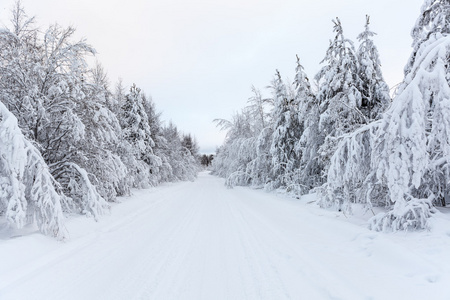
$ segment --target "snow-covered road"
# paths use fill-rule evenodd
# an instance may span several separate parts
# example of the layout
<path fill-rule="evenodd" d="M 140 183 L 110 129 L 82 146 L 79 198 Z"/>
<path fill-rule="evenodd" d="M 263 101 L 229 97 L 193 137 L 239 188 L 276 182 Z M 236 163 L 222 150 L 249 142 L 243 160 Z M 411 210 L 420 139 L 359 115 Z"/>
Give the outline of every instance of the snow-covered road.
<path fill-rule="evenodd" d="M 111 215 L 104 217 L 97 223 L 84 217 L 68 218 L 67 227 L 72 236 L 68 242 L 60 243 L 36 233 L 11 239 L 4 234 L 0 240 L 0 299 L 256 299 L 450 299 L 450 228 L 434 232 L 383 234 L 368 231 L 357 218 L 347 219 L 342 214 L 318 209 L 314 203 L 309 203 L 312 198 L 298 200 L 245 188 L 225 189 L 222 179 L 201 172 L 196 182 L 176 183 L 148 190 L 135 191 L 133 196 L 114 206 Z M 441 228 L 450 223 L 444 214 L 435 225 Z"/>

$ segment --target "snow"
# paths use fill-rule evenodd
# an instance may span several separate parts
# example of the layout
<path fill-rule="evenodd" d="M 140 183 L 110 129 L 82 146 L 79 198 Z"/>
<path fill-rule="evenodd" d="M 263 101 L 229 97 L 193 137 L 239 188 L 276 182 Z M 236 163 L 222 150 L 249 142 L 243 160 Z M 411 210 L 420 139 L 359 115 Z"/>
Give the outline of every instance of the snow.
<path fill-rule="evenodd" d="M 197 181 L 165 184 L 156 188 L 133 191 L 133 197 L 119 198 L 123 203 L 113 204 L 110 215 L 104 216 L 97 221 L 78 215 L 67 219 L 66 224 L 71 238 L 62 243 L 38 233 L 35 228 L 7 229 L 0 222 L 0 299 L 256 299 L 450 299 L 450 263 L 450 210 L 443 208 L 432 218 L 430 231 L 386 233 L 373 232 L 366 228 L 368 216 L 356 207 L 353 216 L 318 208 L 315 195 L 308 195 L 298 199 L 243 187 L 228 189 L 224 186 L 224 180 L 202 172 Z"/>

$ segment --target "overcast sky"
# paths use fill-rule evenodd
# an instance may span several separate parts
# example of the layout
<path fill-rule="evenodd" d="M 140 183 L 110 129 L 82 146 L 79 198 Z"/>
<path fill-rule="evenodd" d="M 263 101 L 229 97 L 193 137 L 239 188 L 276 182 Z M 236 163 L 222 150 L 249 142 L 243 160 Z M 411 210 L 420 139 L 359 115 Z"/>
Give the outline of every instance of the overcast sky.
<path fill-rule="evenodd" d="M 244 107 L 254 85 L 267 93 L 266 88 L 278 68 L 284 78 L 293 78 L 297 53 L 309 77 L 314 77 L 319 69 L 329 42 L 333 37 L 331 20 L 337 16 L 341 19 L 345 36 L 355 41 L 357 34 L 363 30 L 366 14 L 371 15 L 371 29 L 376 32 L 375 42 L 379 50 L 385 79 L 391 87 L 403 79 L 403 68 L 411 52 L 411 41 L 410 32 L 420 11 L 423 0 L 323 0 L 314 1 L 294 0 L 126 0 L 21 0 L 28 15 L 37 17 L 37 23 L 43 30 L 51 23 L 76 26 L 78 37 L 83 37 L 98 50 L 97 58 L 107 70 L 112 86 L 120 76 L 126 85 L 135 83 L 151 96 L 166 121 L 171 120 L 183 131 L 195 135 L 203 153 L 211 153 L 223 142 L 224 134 L 217 129 L 211 121 L 216 118 L 229 118 L 232 113 Z M 14 0 L 0 0 L 0 21 L 2 26 L 8 26 Z"/>

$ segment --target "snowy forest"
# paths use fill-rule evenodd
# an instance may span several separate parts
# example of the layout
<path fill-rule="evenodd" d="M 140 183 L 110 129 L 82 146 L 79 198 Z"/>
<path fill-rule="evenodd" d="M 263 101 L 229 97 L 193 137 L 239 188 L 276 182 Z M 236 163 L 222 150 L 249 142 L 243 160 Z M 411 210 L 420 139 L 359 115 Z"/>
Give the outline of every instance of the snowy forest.
<path fill-rule="evenodd" d="M 293 83 L 286 82 L 277 70 L 270 85 L 271 97 L 263 97 L 261 91 L 253 87 L 247 106 L 227 120 L 221 119 L 216 120 L 218 126 L 227 132 L 224 144 L 218 149 L 213 162 L 213 173 L 226 179 L 226 185 L 232 187 L 237 185 L 284 191 L 297 196 L 317 192 L 320 206 L 350 214 L 354 205 L 361 205 L 370 213 L 369 228 L 378 231 L 417 230 L 429 228 L 429 219 L 436 211 L 436 206 L 449 205 L 450 155 L 450 22 L 450 1 L 426 0 L 411 33 L 413 39 L 412 52 L 404 70 L 404 79 L 392 94 L 383 78 L 379 56 L 368 16 L 356 43 L 346 36 L 339 18 L 333 20 L 333 38 L 325 52 L 320 71 L 312 78 L 307 76 L 298 57 Z M 379 213 L 373 213 L 376 206 Z"/>
<path fill-rule="evenodd" d="M 87 59 L 95 55 L 95 49 L 84 40 L 74 40 L 75 28 L 63 28 L 56 24 L 42 30 L 35 23 L 35 19 L 28 16 L 19 0 L 12 10 L 11 20 L 8 28 L 0 28 L 0 214 L 13 226 L 21 227 L 34 222 L 42 233 L 61 239 L 68 237 L 63 221 L 72 214 L 84 214 L 97 219 L 109 210 L 111 202 L 116 201 L 118 196 L 130 195 L 130 188 L 143 188 L 155 186 L 163 182 L 194 180 L 199 170 L 199 149 L 195 138 L 190 134 L 184 134 L 173 123 L 164 124 L 153 100 L 135 85 L 124 87 L 120 80 L 114 88 L 110 87 L 105 69 L 98 63 L 93 67 L 87 63 Z"/>

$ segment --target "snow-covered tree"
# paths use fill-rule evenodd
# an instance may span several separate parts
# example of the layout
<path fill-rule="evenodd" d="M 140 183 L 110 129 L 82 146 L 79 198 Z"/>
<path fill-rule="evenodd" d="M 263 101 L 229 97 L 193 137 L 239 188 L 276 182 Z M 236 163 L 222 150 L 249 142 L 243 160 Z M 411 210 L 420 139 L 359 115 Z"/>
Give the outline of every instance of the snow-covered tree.
<path fill-rule="evenodd" d="M 330 166 L 327 173 L 327 181 L 321 189 L 322 198 L 320 202 L 322 206 L 331 207 L 351 213 L 351 203 L 363 203 L 368 210 L 373 206 L 382 206 L 389 202 L 386 196 L 385 189 L 376 178 L 376 163 L 372 160 L 376 145 L 376 141 L 374 138 L 381 123 L 375 122 L 343 135 L 330 160 Z M 369 30 L 370 18 L 366 16 L 365 30 L 358 37 L 360 44 L 357 54 L 359 63 L 359 76 L 361 80 L 360 90 L 362 99 L 360 109 L 368 122 L 379 119 L 390 104 L 389 88 L 382 77 L 378 52 L 371 38 L 376 34 Z"/>
<path fill-rule="evenodd" d="M 213 163 L 214 173 L 222 177 L 228 178 L 226 184 L 231 187 L 235 185 L 246 185 L 250 184 L 250 177 L 247 171 L 247 164 L 251 162 L 255 157 L 255 148 L 253 145 L 255 139 L 249 111 L 244 109 L 241 113 L 235 113 L 233 116 L 231 121 L 223 119 L 216 119 L 217 126 L 223 130 L 227 130 L 226 140 L 223 146 L 219 150 Z"/>
<path fill-rule="evenodd" d="M 367 210 L 371 209 L 374 206 L 387 206 L 390 202 L 387 193 L 387 188 L 377 180 L 377 166 L 374 159 L 376 154 L 375 150 L 377 144 L 376 137 L 381 121 L 375 121 L 343 136 L 332 157 L 331 156 L 330 166 L 327 172 L 327 180 L 319 190 L 320 199 L 319 204 L 323 207 L 331 207 L 346 213 L 352 213 L 352 203 L 359 203 L 364 205 Z"/>
<path fill-rule="evenodd" d="M 12 11 L 11 28 L 0 29 L 0 99 L 17 118 L 22 129 L 26 137 L 35 140 L 37 135 L 39 121 L 45 118 L 42 97 L 39 96 L 40 88 L 38 80 L 42 76 L 41 57 L 42 57 L 38 37 L 38 31 L 34 23 L 34 18 L 29 18 L 18 0 L 15 5 Z"/>
<path fill-rule="evenodd" d="M 368 121 L 379 119 L 382 113 L 387 109 L 391 102 L 389 92 L 389 88 L 383 79 L 378 51 L 372 39 L 372 37 L 376 34 L 369 29 L 370 20 L 369 16 L 366 16 L 365 30 L 357 37 L 360 43 L 357 53 L 359 64 L 359 76 L 361 80 L 361 88 L 360 90 L 362 99 L 360 109 Z"/>
<path fill-rule="evenodd" d="M 119 118 L 122 129 L 122 142 L 124 150 L 122 158 L 126 164 L 133 179 L 133 187 L 146 187 L 151 185 L 150 170 L 151 156 L 153 156 L 153 149 L 154 143 L 151 137 L 150 127 L 148 123 L 148 117 L 144 108 L 142 95 L 140 89 L 134 85 L 130 88 L 130 92 L 125 97 L 124 102 L 121 107 L 121 114 Z"/>
<path fill-rule="evenodd" d="M 97 217 L 104 213 L 109 207 L 104 199 L 98 192 L 96 187 L 92 182 L 86 171 L 86 161 L 92 153 L 89 148 L 96 145 L 85 145 L 95 136 L 100 137 L 105 135 L 93 131 L 102 129 L 106 122 L 98 125 L 93 122 L 103 121 L 102 110 L 94 112 L 101 107 L 95 96 L 88 99 L 92 94 L 86 83 L 88 70 L 85 56 L 94 54 L 95 50 L 83 40 L 76 42 L 71 42 L 76 29 L 71 27 L 63 28 L 57 25 L 52 25 L 45 33 L 42 46 L 43 54 L 41 65 L 43 73 L 38 83 L 45 112 L 45 118 L 36 123 L 37 131 L 36 140 L 43 146 L 43 154 L 56 180 L 62 184 L 66 195 L 70 195 L 78 211 Z M 97 114 L 97 119 L 85 118 Z M 113 130 L 109 129 L 109 133 Z"/>
<path fill-rule="evenodd" d="M 193 157 L 198 157 L 199 155 L 199 147 L 197 142 L 195 138 L 190 134 L 183 134 L 182 139 L 182 146 L 189 150 L 189 151 Z"/>
<path fill-rule="evenodd" d="M 272 126 L 267 126 L 261 130 L 259 134 L 255 137 L 252 147 L 256 148 L 256 153 L 252 155 L 255 157 L 247 164 L 246 172 L 251 179 L 251 183 L 254 187 L 259 188 L 263 187 L 269 191 L 272 187 L 271 183 L 272 177 L 272 157 L 270 151 L 272 143 L 273 131 Z M 254 149 L 250 152 L 248 153 L 254 153 Z"/>
<path fill-rule="evenodd" d="M 273 104 L 273 98 L 264 98 L 261 93 L 256 87 L 252 86 L 252 90 L 253 96 L 248 99 L 246 109 L 248 112 L 251 119 L 254 123 L 253 125 L 255 132 L 259 132 L 266 127 L 270 126 L 271 118 L 270 111 Z"/>
<path fill-rule="evenodd" d="M 386 114 L 377 137 L 380 142 L 377 146 L 376 162 L 378 167 L 377 178 L 387 187 L 392 209 L 387 214 L 377 216 L 372 223 L 373 228 L 379 230 L 387 227 L 395 229 L 424 228 L 428 227 L 428 219 L 434 210 L 433 204 L 444 205 L 448 199 L 449 165 L 447 157 L 450 153 L 450 124 L 448 120 L 450 115 L 450 94 L 448 57 L 450 57 L 450 35 L 448 19 L 450 12 L 449 1 L 427 1 L 422 5 L 422 11 L 412 31 L 413 43 L 413 53 L 405 69 L 406 75 L 391 108 Z"/>
<path fill-rule="evenodd" d="M 405 67 L 405 76 L 410 72 L 417 58 L 417 53 L 422 43 L 426 41 L 437 33 L 447 35 L 450 31 L 450 13 L 449 8 L 450 2 L 447 0 L 426 0 L 422 6 L 420 15 L 416 22 L 416 23 L 411 32 L 411 35 L 413 39 L 412 48 L 413 46 L 413 51 L 407 64 Z"/>
<path fill-rule="evenodd" d="M 297 63 L 295 79 L 294 83 L 295 87 L 295 100 L 299 107 L 298 112 L 298 122 L 301 127 L 300 137 L 296 143 L 295 151 L 300 153 L 299 181 L 301 192 L 306 193 L 313 188 L 321 185 L 321 179 L 322 167 L 318 158 L 318 152 L 319 148 L 323 143 L 323 136 L 319 131 L 319 122 L 320 118 L 318 101 L 312 90 L 308 77 L 306 75 L 298 57 L 297 58 Z"/>
<path fill-rule="evenodd" d="M 376 219 L 373 224 L 373 228 L 380 229 L 388 226 L 395 229 L 416 228 L 425 228 L 427 224 L 427 219 L 433 211 L 432 201 L 443 206 L 448 195 L 450 142 L 450 95 L 448 58 L 450 54 L 450 36 L 445 32 L 436 32 L 420 45 L 416 53 L 415 61 L 390 109 L 383 120 L 378 138 L 380 142 L 377 146 L 378 171 L 376 176 L 388 187 L 390 199 L 393 205 L 393 210 L 386 215 Z"/>
<path fill-rule="evenodd" d="M 319 103 L 320 120 L 319 121 L 319 130 L 324 139 L 324 143 L 321 147 L 320 152 L 321 159 L 324 164 L 326 169 L 330 159 L 333 154 L 340 136 L 353 131 L 368 121 L 360 110 L 362 102 L 361 90 L 361 80 L 359 76 L 359 64 L 354 47 L 353 42 L 344 37 L 340 21 L 337 17 L 333 22 L 336 35 L 333 41 L 331 41 L 325 57 L 322 62 L 327 63 L 315 77 L 318 82 L 319 88 L 317 96 Z"/>
<path fill-rule="evenodd" d="M 67 200 L 60 192 L 60 187 L 50 173 L 47 165 L 37 149 L 23 135 L 13 114 L 7 110 L 4 104 L 0 101 L 0 214 L 5 215 L 10 224 L 14 224 L 19 228 L 29 223 L 35 222 L 42 233 L 62 239 L 67 237 L 61 203 Z"/>
<path fill-rule="evenodd" d="M 282 80 L 278 70 L 272 84 L 274 96 L 273 127 L 274 128 L 270 152 L 271 153 L 273 169 L 273 177 L 272 188 L 287 187 L 291 184 L 298 183 L 298 175 L 300 159 L 299 153 L 296 149 L 296 144 L 300 139 L 303 129 L 303 124 L 300 123 L 298 118 L 299 108 L 298 98 L 288 98 L 286 87 Z"/>
<path fill-rule="evenodd" d="M 153 151 L 155 158 L 154 162 L 156 163 L 151 170 L 152 170 L 152 175 L 157 178 L 155 179 L 158 183 L 163 182 L 172 181 L 174 177 L 172 168 L 167 154 L 168 150 L 168 142 L 164 136 L 163 133 L 161 118 L 161 113 L 157 112 L 155 104 L 151 98 L 144 95 L 143 100 L 144 108 L 148 118 L 148 122 L 150 127 L 151 138 L 154 142 Z M 159 158 L 159 163 L 156 158 Z"/>
<path fill-rule="evenodd" d="M 359 66 L 354 47 L 353 42 L 345 38 L 340 20 L 337 18 L 333 22 L 336 35 L 333 41 L 331 41 L 325 57 L 322 62 L 326 64 L 319 72 L 316 76 L 319 86 L 318 95 L 317 95 L 320 105 L 320 129 L 328 136 L 333 137 L 337 137 L 342 134 L 350 132 L 360 125 L 366 122 L 364 116 L 359 109 L 361 106 L 362 99 L 360 91 L 361 81 L 358 72 Z"/>
<path fill-rule="evenodd" d="M 230 187 L 237 185 L 251 185 L 257 187 L 263 187 L 270 182 L 271 174 L 271 159 L 270 150 L 273 131 L 270 113 L 273 103 L 273 99 L 269 98 L 263 98 L 259 90 L 252 86 L 253 96 L 248 99 L 248 104 L 241 112 L 234 115 L 231 121 L 225 120 L 218 120 L 218 125 L 223 130 L 227 130 L 226 140 L 223 146 L 219 148 L 213 162 L 213 172 L 218 175 L 227 178 L 226 184 Z"/>
<path fill-rule="evenodd" d="M 123 138 L 133 145 L 136 152 L 135 155 L 137 158 L 145 161 L 149 161 L 148 155 L 152 153 L 152 146 L 155 144 L 151 138 L 151 133 L 147 115 L 144 108 L 143 100 L 140 89 L 133 85 L 130 89 L 130 93 L 126 95 L 124 104 L 122 106 L 122 114 L 120 120 L 123 130 Z"/>

